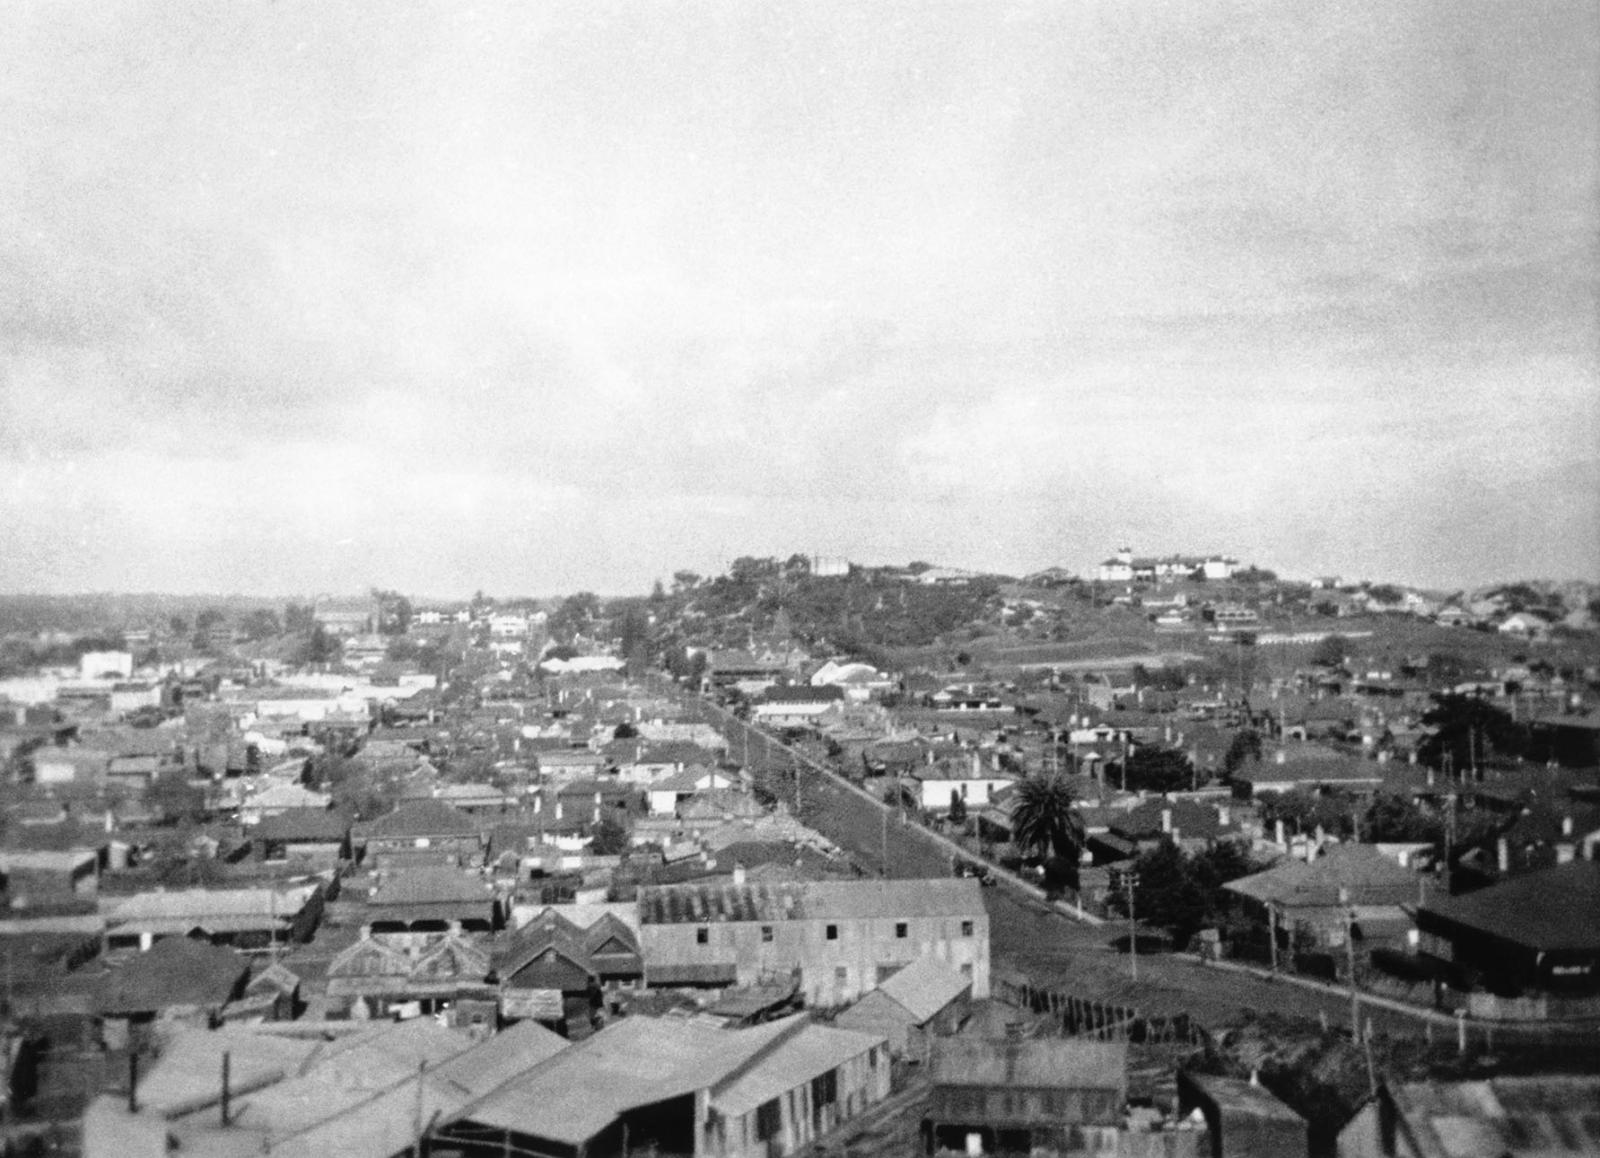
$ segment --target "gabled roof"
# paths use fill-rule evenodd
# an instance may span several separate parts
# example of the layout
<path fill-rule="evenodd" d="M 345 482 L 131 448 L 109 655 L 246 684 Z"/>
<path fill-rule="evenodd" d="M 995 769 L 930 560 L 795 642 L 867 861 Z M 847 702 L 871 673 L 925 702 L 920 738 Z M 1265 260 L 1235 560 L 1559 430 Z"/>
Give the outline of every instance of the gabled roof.
<path fill-rule="evenodd" d="M 681 770 L 649 784 L 648 792 L 663 792 L 670 791 L 686 793 L 692 793 L 699 790 L 699 781 L 707 781 L 707 787 L 729 787 L 737 783 L 737 777 L 703 765 L 689 765 Z"/>
<path fill-rule="evenodd" d="M 356 826 L 355 834 L 363 838 L 406 838 L 420 836 L 477 836 L 480 830 L 477 823 L 447 803 L 432 799 L 403 802 L 386 815 Z"/>
<path fill-rule="evenodd" d="M 561 916 L 547 911 L 515 932 L 508 943 L 495 949 L 493 960 L 495 971 L 504 981 L 548 953 L 555 953 L 585 972 L 593 974 L 594 970 L 582 931 Z"/>
<path fill-rule="evenodd" d="M 411 960 L 402 950 L 384 940 L 363 936 L 355 942 L 339 952 L 327 966 L 326 972 L 329 977 L 354 976 L 408 976 L 411 969 Z"/>
<path fill-rule="evenodd" d="M 925 1023 L 965 992 L 970 991 L 971 981 L 933 955 L 920 957 L 896 972 L 878 986 L 878 990 L 892 999 L 910 1014 L 915 1024 Z"/>
<path fill-rule="evenodd" d="M 1520 876 L 1466 895 L 1437 898 L 1418 909 L 1418 925 L 1453 926 L 1488 934 L 1542 952 L 1561 951 L 1600 952 L 1600 862 L 1579 859 L 1565 864 Z"/>

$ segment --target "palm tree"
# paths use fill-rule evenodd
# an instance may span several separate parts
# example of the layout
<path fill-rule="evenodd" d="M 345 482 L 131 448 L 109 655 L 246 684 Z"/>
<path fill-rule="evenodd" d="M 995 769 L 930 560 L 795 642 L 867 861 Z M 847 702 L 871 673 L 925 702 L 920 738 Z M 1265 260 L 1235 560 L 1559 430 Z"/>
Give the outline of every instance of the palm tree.
<path fill-rule="evenodd" d="M 1054 855 L 1075 866 L 1085 839 L 1083 822 L 1076 810 L 1076 798 L 1066 778 L 1062 773 L 1046 773 L 1027 777 L 1018 783 L 1014 803 L 1011 810 L 1013 841 L 1020 849 L 1033 851 L 1042 857 Z"/>

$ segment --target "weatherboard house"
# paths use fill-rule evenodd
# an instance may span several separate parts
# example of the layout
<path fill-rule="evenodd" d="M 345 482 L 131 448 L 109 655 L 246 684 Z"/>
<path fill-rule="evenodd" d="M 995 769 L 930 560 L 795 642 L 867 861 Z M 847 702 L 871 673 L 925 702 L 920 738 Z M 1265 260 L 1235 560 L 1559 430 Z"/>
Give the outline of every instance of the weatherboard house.
<path fill-rule="evenodd" d="M 809 1006 L 827 1008 L 852 1003 L 919 958 L 932 956 L 970 983 L 974 1000 L 990 996 L 989 920 L 978 881 L 973 879 L 743 882 L 737 873 L 733 883 L 645 887 L 639 894 L 639 940 L 647 985 L 652 987 L 757 985 L 770 977 L 800 975 L 800 989 Z"/>

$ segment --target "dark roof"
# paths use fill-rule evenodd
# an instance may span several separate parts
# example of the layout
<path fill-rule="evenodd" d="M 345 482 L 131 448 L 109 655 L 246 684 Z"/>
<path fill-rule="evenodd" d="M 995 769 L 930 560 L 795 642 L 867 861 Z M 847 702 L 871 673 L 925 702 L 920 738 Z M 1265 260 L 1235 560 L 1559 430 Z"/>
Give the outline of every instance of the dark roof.
<path fill-rule="evenodd" d="M 1467 895 L 1436 899 L 1418 910 L 1418 924 L 1470 929 L 1542 952 L 1561 951 L 1594 952 L 1600 949 L 1600 863 L 1581 859 L 1511 879 Z"/>
<path fill-rule="evenodd" d="M 824 703 L 839 701 L 845 698 L 844 688 L 833 685 L 812 686 L 808 685 L 791 685 L 768 688 L 756 702 L 765 704 Z"/>
<path fill-rule="evenodd" d="M 106 974 L 101 986 L 98 1007 L 100 1012 L 114 1015 L 152 1012 L 179 1006 L 221 1007 L 250 972 L 250 961 L 231 950 L 186 937 L 176 936 L 159 939 L 152 948 Z"/>
<path fill-rule="evenodd" d="M 1213 839 L 1220 835 L 1224 829 L 1217 811 L 1214 807 L 1191 800 L 1156 798 L 1124 813 L 1109 824 L 1110 831 L 1126 838 L 1135 839 L 1164 832 L 1163 813 L 1170 813 L 1170 828 L 1178 831 L 1180 836 L 1196 839 Z"/>
<path fill-rule="evenodd" d="M 250 830 L 251 837 L 258 840 L 309 841 L 342 841 L 349 833 L 352 822 L 348 816 L 338 811 L 306 807 L 289 809 L 265 817 Z"/>
<path fill-rule="evenodd" d="M 449 804 L 433 799 L 406 801 L 389 813 L 372 821 L 356 826 L 356 833 L 363 838 L 376 838 L 429 836 L 459 836 L 478 835 L 480 830 L 476 822 Z"/>
<path fill-rule="evenodd" d="M 595 973 L 582 931 L 565 917 L 547 911 L 515 932 L 508 943 L 496 948 L 493 955 L 495 970 L 502 979 L 510 977 L 551 950 L 568 960 L 584 972 Z"/>

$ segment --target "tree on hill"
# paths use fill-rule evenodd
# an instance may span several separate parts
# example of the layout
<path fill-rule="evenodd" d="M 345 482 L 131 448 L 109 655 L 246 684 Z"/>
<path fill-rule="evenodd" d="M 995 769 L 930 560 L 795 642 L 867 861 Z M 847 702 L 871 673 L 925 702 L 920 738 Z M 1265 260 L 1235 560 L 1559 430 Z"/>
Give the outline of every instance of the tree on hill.
<path fill-rule="evenodd" d="M 590 633 L 601 614 L 601 600 L 594 592 L 582 591 L 565 598 L 550 619 L 548 625 L 551 635 L 562 642 L 569 643 L 578 635 Z"/>
<path fill-rule="evenodd" d="M 1309 661 L 1315 665 L 1333 668 L 1342 666 L 1350 654 L 1350 642 L 1344 635 L 1332 634 L 1323 638 L 1313 650 Z"/>
<path fill-rule="evenodd" d="M 312 629 L 295 653 L 295 661 L 303 665 L 320 665 L 335 662 L 342 650 L 342 645 L 338 639 L 326 631 L 322 624 L 318 623 L 313 625 Z"/>
<path fill-rule="evenodd" d="M 283 632 L 277 615 L 270 609 L 261 608 L 252 611 L 245 617 L 241 625 L 247 639 L 254 642 L 275 638 Z"/>
<path fill-rule="evenodd" d="M 290 634 L 298 634 L 311 631 L 316 623 L 314 606 L 291 601 L 285 606 L 282 619 L 283 630 Z"/>

